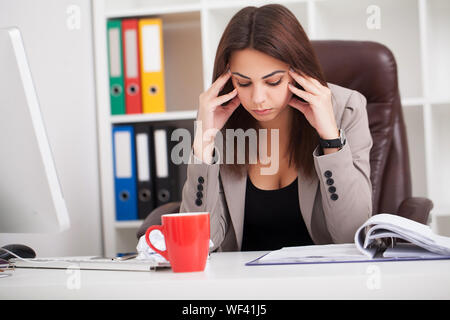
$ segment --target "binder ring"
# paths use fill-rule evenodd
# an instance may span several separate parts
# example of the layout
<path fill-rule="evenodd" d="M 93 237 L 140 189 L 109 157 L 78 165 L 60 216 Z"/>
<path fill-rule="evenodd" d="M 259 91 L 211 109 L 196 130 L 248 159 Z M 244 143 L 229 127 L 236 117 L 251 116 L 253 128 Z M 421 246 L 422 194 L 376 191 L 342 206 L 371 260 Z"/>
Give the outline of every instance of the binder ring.
<path fill-rule="evenodd" d="M 150 199 L 151 195 L 151 191 L 148 189 L 144 189 L 139 192 L 139 200 L 143 202 L 148 202 Z"/>
<path fill-rule="evenodd" d="M 114 85 L 112 85 L 111 90 L 112 95 L 115 96 L 119 96 L 122 92 L 122 87 L 120 85 L 116 84 Z"/>
<path fill-rule="evenodd" d="M 170 197 L 170 193 L 169 190 L 165 189 L 162 189 L 161 191 L 160 189 L 157 196 L 159 201 L 163 202 L 167 202 L 168 201 Z"/>
<path fill-rule="evenodd" d="M 120 200 L 125 201 L 127 201 L 130 197 L 130 195 L 128 191 L 122 191 L 119 196 L 120 198 Z"/>
<path fill-rule="evenodd" d="M 128 86 L 127 91 L 129 95 L 136 95 L 139 91 L 139 87 L 137 85 L 133 84 L 132 84 Z"/>
<path fill-rule="evenodd" d="M 159 91 L 159 89 L 157 85 L 152 85 L 151 87 L 150 85 L 149 92 L 152 95 L 156 95 Z"/>

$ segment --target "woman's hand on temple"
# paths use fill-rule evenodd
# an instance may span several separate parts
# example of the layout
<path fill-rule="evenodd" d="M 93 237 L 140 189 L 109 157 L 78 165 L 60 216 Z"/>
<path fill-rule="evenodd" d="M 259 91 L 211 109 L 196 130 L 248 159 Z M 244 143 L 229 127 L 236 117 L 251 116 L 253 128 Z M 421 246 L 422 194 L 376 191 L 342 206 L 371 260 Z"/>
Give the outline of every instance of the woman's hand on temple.
<path fill-rule="evenodd" d="M 331 91 L 328 87 L 324 86 L 317 80 L 308 76 L 300 74 L 290 69 L 289 73 L 293 79 L 305 89 L 304 91 L 296 87 L 290 82 L 288 86 L 293 95 L 288 104 L 303 113 L 308 122 L 314 127 L 322 139 L 335 139 L 339 137 L 339 131 L 336 124 L 331 98 Z M 305 100 L 306 102 L 300 101 L 296 96 Z"/>
<path fill-rule="evenodd" d="M 201 130 L 197 130 L 194 140 L 194 151 L 201 148 L 206 154 L 201 155 L 203 160 L 209 159 L 209 153 L 211 153 L 211 147 L 213 144 L 216 133 L 222 129 L 226 122 L 234 111 L 240 104 L 240 100 L 235 89 L 228 93 L 221 96 L 218 96 L 220 92 L 230 78 L 231 74 L 228 68 L 227 71 L 217 78 L 208 90 L 200 94 L 199 99 L 199 106 L 197 118 L 198 124 L 201 124 Z M 227 102 L 229 103 L 224 106 L 221 105 Z"/>

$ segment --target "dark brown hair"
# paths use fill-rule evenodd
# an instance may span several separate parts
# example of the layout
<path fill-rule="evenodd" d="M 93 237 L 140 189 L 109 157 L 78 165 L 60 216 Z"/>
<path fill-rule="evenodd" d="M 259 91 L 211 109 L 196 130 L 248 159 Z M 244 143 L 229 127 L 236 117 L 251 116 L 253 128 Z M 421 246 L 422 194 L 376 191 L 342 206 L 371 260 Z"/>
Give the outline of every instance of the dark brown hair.
<path fill-rule="evenodd" d="M 296 71 L 316 79 L 323 85 L 327 86 L 324 76 L 310 41 L 300 23 L 290 10 L 280 4 L 270 4 L 259 7 L 250 6 L 242 9 L 234 15 L 228 24 L 220 40 L 215 58 L 213 76 L 213 82 L 226 71 L 227 66 L 234 51 L 252 48 L 288 64 Z M 316 131 L 309 123 L 299 110 L 292 108 L 293 113 L 289 145 L 289 166 L 293 162 L 296 168 L 301 169 L 304 175 L 311 176 L 314 171 L 313 152 L 318 143 L 318 135 Z M 222 137 L 226 137 L 226 129 L 241 129 L 245 131 L 250 128 L 258 130 L 258 121 L 254 118 L 240 105 L 232 114 L 222 129 Z M 248 148 L 246 143 L 246 159 L 245 164 L 238 164 L 236 160 L 231 164 L 226 164 L 227 168 L 238 174 L 242 174 L 244 169 L 248 168 Z M 233 85 L 230 78 L 219 94 L 225 94 L 233 90 Z M 226 152 L 228 143 L 233 143 L 224 139 L 224 152 Z M 222 155 L 223 162 L 225 165 L 225 155 Z M 235 158 L 237 145 L 235 145 Z"/>

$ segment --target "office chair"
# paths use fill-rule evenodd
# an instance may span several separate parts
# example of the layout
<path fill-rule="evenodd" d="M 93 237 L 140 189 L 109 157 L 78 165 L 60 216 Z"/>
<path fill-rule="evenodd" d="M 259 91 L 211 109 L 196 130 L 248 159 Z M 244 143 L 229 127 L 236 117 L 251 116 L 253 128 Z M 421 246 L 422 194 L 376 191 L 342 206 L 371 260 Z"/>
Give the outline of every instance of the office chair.
<path fill-rule="evenodd" d="M 379 43 L 367 41 L 321 40 L 312 42 L 327 81 L 344 87 L 356 90 L 366 97 L 370 131 L 373 139 L 373 146 L 370 153 L 371 179 L 372 187 L 373 214 L 384 213 L 396 214 L 421 223 L 426 224 L 433 205 L 432 201 L 426 198 L 416 197 L 411 197 L 411 178 L 406 130 L 404 121 L 398 84 L 397 67 L 395 59 L 391 51 L 385 46 Z M 143 235 L 148 227 L 155 224 L 161 224 L 161 215 L 179 212 L 181 202 L 171 202 L 153 210 L 142 224 L 137 233 L 138 238 Z"/>

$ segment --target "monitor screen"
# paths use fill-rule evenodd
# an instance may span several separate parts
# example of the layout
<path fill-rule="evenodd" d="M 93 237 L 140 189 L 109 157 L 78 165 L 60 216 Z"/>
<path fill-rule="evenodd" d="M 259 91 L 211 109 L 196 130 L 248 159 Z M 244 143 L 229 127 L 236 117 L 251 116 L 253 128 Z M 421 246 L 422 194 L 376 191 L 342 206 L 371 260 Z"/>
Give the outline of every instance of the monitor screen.
<path fill-rule="evenodd" d="M 0 233 L 48 233 L 65 230 L 70 227 L 70 220 L 57 174 L 39 105 L 20 31 L 16 28 L 0 28 L 0 178 Z"/>

